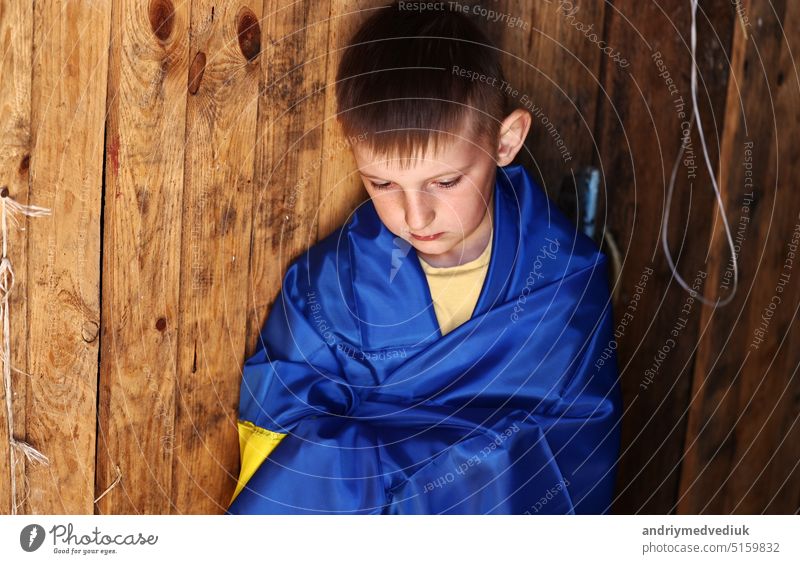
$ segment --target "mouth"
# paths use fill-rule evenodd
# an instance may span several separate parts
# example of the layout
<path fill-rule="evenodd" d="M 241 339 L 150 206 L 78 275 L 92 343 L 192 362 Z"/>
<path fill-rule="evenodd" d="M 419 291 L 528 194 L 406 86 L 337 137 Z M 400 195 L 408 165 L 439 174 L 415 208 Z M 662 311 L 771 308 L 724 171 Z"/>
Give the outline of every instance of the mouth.
<path fill-rule="evenodd" d="M 438 239 L 444 233 L 438 233 L 433 235 L 427 236 L 422 236 L 412 233 L 411 234 L 411 235 L 414 239 L 422 241 L 432 241 Z"/>

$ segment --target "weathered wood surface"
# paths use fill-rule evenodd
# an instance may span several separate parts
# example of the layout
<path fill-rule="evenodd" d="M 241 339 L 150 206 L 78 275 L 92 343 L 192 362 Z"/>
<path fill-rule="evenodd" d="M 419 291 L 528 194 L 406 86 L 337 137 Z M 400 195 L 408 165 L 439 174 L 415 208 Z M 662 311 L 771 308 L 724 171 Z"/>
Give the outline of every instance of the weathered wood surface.
<path fill-rule="evenodd" d="M 630 65 L 621 71 L 613 60 L 606 60 L 596 137 L 606 192 L 607 228 L 616 240 L 623 258 L 620 299 L 616 309 L 621 377 L 625 407 L 622 429 L 623 439 L 615 511 L 626 513 L 661 513 L 669 510 L 676 500 L 701 309 L 700 304 L 678 285 L 669 268 L 660 241 L 670 175 L 683 141 L 682 124 L 691 118 L 689 33 L 690 15 L 687 2 L 641 2 L 623 0 L 607 10 L 606 33 L 608 45 L 619 46 Z M 671 204 L 668 241 L 678 269 L 687 282 L 702 291 L 709 266 L 705 265 L 714 201 L 710 177 L 703 164 L 696 126 L 691 139 L 692 159 L 688 150 L 679 168 Z M 700 82 L 700 108 L 713 167 L 718 166 L 717 144 L 724 126 L 724 109 L 728 72 L 727 58 L 735 19 L 728 0 L 705 2 L 703 8 L 713 15 L 713 30 L 701 16 L 698 23 L 698 59 Z M 624 327 L 620 324 L 627 311 L 631 316 Z"/>
<path fill-rule="evenodd" d="M 25 397 L 20 399 L 25 411 L 24 439 L 50 458 L 50 467 L 26 467 L 29 492 L 24 509 L 25 513 L 92 513 L 95 488 L 96 415 L 98 354 L 100 347 L 100 281 L 102 181 L 107 78 L 109 69 L 108 49 L 111 26 L 111 5 L 104 3 L 67 2 L 63 4 L 35 3 L 31 19 L 23 20 L 32 25 L 31 66 L 30 158 L 28 187 L 13 195 L 23 201 L 52 209 L 52 216 L 27 220 L 26 231 L 12 233 L 18 244 L 27 246 L 27 283 L 25 308 L 19 306 L 16 321 L 27 315 L 27 337 L 18 333 L 15 346 L 27 346 L 27 362 L 19 366 L 30 373 Z"/>
<path fill-rule="evenodd" d="M 237 408 L 242 361 L 258 347 L 258 336 L 290 261 L 341 224 L 366 197 L 335 116 L 334 80 L 341 49 L 362 20 L 385 2 L 373 0 L 214 2 L 210 0 L 117 0 L 107 3 L 1 3 L 0 17 L 5 85 L 0 94 L 0 181 L 16 200 L 52 208 L 53 216 L 22 221 L 27 231 L 11 231 L 9 251 L 16 273 L 11 312 L 15 434 L 50 456 L 49 468 L 20 463 L 17 474 L 23 513 L 220 513 L 228 503 L 238 474 Z M 500 1 L 482 4 L 507 17 L 500 22 L 474 15 L 503 53 L 505 72 L 516 102 L 534 113 L 532 133 L 520 158 L 556 199 L 565 176 L 593 163 L 603 174 L 603 226 L 617 240 L 623 259 L 617 316 L 620 366 L 626 408 L 615 512 L 796 513 L 800 499 L 796 314 L 800 296 L 798 273 L 785 267 L 800 209 L 791 181 L 797 179 L 800 79 L 792 55 L 800 45 L 800 7 L 788 1 L 744 0 L 740 12 L 727 0 L 703 0 L 699 23 L 700 104 L 708 146 L 734 235 L 748 213 L 739 250 L 740 288 L 731 305 L 715 310 L 702 307 L 672 277 L 659 243 L 669 175 L 682 141 L 681 112 L 689 116 L 689 1 Z M 729 255 L 696 130 L 692 138 L 695 171 L 681 164 L 670 210 L 669 242 L 681 274 L 708 299 L 724 296 L 729 276 Z M 6 418 L 0 419 L 0 513 L 11 509 Z M 745 165 L 747 141 L 752 141 L 752 188 Z M 754 347 L 761 328 L 766 339 Z"/>
<path fill-rule="evenodd" d="M 740 252 L 738 258 L 740 278 L 738 293 L 728 307 L 703 312 L 683 456 L 680 487 L 674 506 L 680 513 L 796 513 L 800 507 L 800 389 L 797 321 L 800 302 L 800 247 L 800 195 L 795 185 L 800 175 L 800 149 L 796 143 L 800 125 L 800 82 L 792 55 L 800 44 L 800 7 L 797 2 L 750 2 L 747 15 L 751 25 L 737 27 L 726 110 L 721 176 L 730 225 Z M 732 283 L 730 256 L 718 221 L 710 261 L 710 275 L 705 297 L 715 298 L 713 289 Z"/>
<path fill-rule="evenodd" d="M 508 86 L 505 90 L 514 104 L 531 112 L 533 119 L 528 140 L 518 159 L 533 173 L 551 198 L 557 200 L 564 180 L 584 166 L 592 164 L 596 152 L 594 132 L 605 55 L 574 26 L 579 25 L 602 31 L 604 20 L 609 9 L 604 2 L 580 1 L 563 4 L 556 1 L 521 2 L 517 0 L 502 0 L 484 6 L 509 17 L 494 22 L 487 16 L 477 20 L 487 29 L 490 37 L 503 53 L 503 66 Z"/>
<path fill-rule="evenodd" d="M 173 5 L 169 0 L 155 1 L 149 5 L 127 0 L 118 0 L 113 7 L 113 30 L 110 48 L 111 62 L 108 80 L 108 112 L 106 145 L 102 319 L 96 492 L 98 496 L 117 480 L 117 466 L 122 478 L 97 504 L 97 513 L 170 513 L 171 501 L 177 370 L 180 319 L 179 302 L 181 276 L 189 276 L 192 272 L 181 271 L 185 144 L 183 124 L 186 120 L 186 79 L 189 60 L 188 3 Z"/>
<path fill-rule="evenodd" d="M 28 202 L 31 155 L 31 81 L 33 12 L 31 4 L 15 3 L 10 6 L 1 5 L 0 18 L 0 35 L 3 55 L 0 68 L 6 84 L 0 91 L 0 128 L 5 134 L 0 140 L 0 186 L 7 186 L 11 197 L 23 202 Z M 9 299 L 11 339 L 11 364 L 19 370 L 28 371 L 27 319 L 26 306 L 28 290 L 27 262 L 28 246 L 23 232 L 11 229 L 8 244 L 8 256 L 12 257 L 15 274 L 15 283 Z M 0 385 L 0 408 L 3 414 L 0 421 L 0 513 L 11 513 L 11 484 L 6 398 L 4 387 Z M 14 436 L 19 439 L 25 437 L 26 401 L 29 379 L 12 370 L 12 401 Z M 15 469 L 16 482 L 23 488 L 26 472 L 32 474 L 38 470 L 27 467 L 23 458 Z M 26 512 L 26 506 L 20 505 L 25 494 L 17 497 L 18 513 Z"/>

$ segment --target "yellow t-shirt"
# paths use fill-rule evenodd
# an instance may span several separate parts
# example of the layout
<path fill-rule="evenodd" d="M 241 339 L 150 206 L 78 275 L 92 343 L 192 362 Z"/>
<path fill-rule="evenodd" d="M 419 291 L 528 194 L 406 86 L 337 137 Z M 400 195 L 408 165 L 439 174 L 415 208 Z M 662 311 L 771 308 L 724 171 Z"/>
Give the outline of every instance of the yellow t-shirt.
<path fill-rule="evenodd" d="M 451 267 L 433 267 L 420 258 L 420 263 L 426 275 L 436 315 L 442 334 L 445 335 L 469 319 L 472 315 L 482 288 L 490 260 L 493 233 L 486 247 L 480 256 L 469 262 Z"/>

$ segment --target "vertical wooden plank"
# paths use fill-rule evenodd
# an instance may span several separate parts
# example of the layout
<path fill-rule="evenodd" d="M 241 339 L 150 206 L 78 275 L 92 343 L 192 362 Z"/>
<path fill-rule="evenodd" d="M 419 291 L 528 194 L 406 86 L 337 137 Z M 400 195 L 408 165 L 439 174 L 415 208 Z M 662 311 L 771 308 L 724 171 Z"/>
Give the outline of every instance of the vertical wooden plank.
<path fill-rule="evenodd" d="M 604 91 L 598 106 L 597 138 L 607 198 L 607 226 L 616 239 L 624 258 L 620 298 L 615 314 L 625 413 L 622 423 L 622 451 L 618 475 L 618 494 L 614 510 L 623 513 L 663 513 L 671 510 L 676 500 L 695 347 L 697 340 L 701 304 L 676 284 L 660 246 L 661 223 L 670 173 L 682 143 L 682 123 L 690 118 L 690 61 L 689 44 L 690 14 L 687 1 L 673 0 L 658 3 L 623 0 L 608 6 L 604 37 L 608 45 L 619 48 L 630 65 L 625 69 L 604 54 Z M 672 202 L 669 241 L 680 274 L 701 291 L 709 268 L 705 263 L 715 200 L 695 129 L 692 141 L 693 160 L 680 165 Z M 723 112 L 729 66 L 726 62 L 736 15 L 727 0 L 703 1 L 704 13 L 713 14 L 713 29 L 700 14 L 698 32 L 698 62 L 701 75 L 699 99 L 712 165 L 718 162 L 718 133 L 724 126 Z"/>
<path fill-rule="evenodd" d="M 485 6 L 500 15 L 492 16 L 480 9 L 474 15 L 487 29 L 490 36 L 503 52 L 504 70 L 509 87 L 505 90 L 511 101 L 530 112 L 533 118 L 531 129 L 526 145 L 517 158 L 541 183 L 551 198 L 557 200 L 563 180 L 595 161 L 594 130 L 602 64 L 611 57 L 624 59 L 613 45 L 613 54 L 607 55 L 581 30 L 586 29 L 602 38 L 607 3 L 587 0 L 576 0 L 567 3 L 556 0 L 543 0 L 536 2 L 519 2 L 515 0 L 502 0 Z M 619 66 L 612 71 L 619 72 Z"/>
<path fill-rule="evenodd" d="M 184 132 L 188 46 L 188 2 L 118 0 L 114 2 L 110 58 L 108 120 L 106 146 L 106 186 L 103 252 L 103 309 L 96 493 L 98 497 L 117 480 L 117 466 L 123 478 L 96 505 L 100 514 L 169 513 L 174 420 L 176 353 L 179 317 L 178 304 L 184 147 Z"/>
<path fill-rule="evenodd" d="M 358 174 L 352 152 L 336 118 L 335 82 L 338 65 L 345 47 L 361 23 L 376 10 L 385 7 L 389 2 L 378 0 L 331 0 L 330 17 L 330 31 L 328 39 L 327 80 L 324 121 L 324 143 L 319 201 L 318 239 L 322 239 L 347 221 L 356 207 L 368 197 Z"/>
<path fill-rule="evenodd" d="M 31 77 L 33 10 L 29 3 L 11 3 L 10 5 L 0 4 L 0 35 L 2 39 L 0 69 L 5 83 L 0 92 L 0 128 L 4 133 L 0 143 L 0 186 L 7 186 L 10 196 L 24 203 L 28 203 L 28 193 L 31 141 Z M 27 233 L 10 227 L 9 232 L 8 251 L 15 273 L 15 281 L 9 300 L 10 320 L 11 364 L 13 368 L 27 372 L 27 319 L 25 314 L 27 295 Z M 12 510 L 10 479 L 8 429 L 4 386 L 0 386 L 0 451 L 0 514 L 10 514 Z M 14 436 L 20 440 L 25 436 L 25 402 L 28 378 L 12 369 L 12 412 L 14 420 Z M 24 497 L 25 459 L 18 457 L 16 480 L 18 492 L 16 504 L 20 505 Z M 32 466 L 27 472 L 33 473 L 42 470 Z M 22 227 L 26 225 L 25 217 L 20 217 Z M 19 506 L 17 511 L 22 512 L 24 508 Z"/>
<path fill-rule="evenodd" d="M 237 478 L 227 470 L 237 467 L 238 449 L 236 422 L 241 354 L 245 347 L 246 317 L 247 260 L 250 250 L 252 200 L 259 82 L 261 75 L 261 5 L 232 1 L 193 0 L 191 8 L 189 95 L 187 106 L 185 185 L 183 205 L 181 269 L 180 322 L 178 330 L 178 371 L 172 493 L 172 513 L 219 513 L 226 509 Z"/>
<path fill-rule="evenodd" d="M 800 150 L 797 145 L 797 132 L 800 128 L 800 82 L 790 49 L 796 53 L 800 44 L 800 8 L 796 2 L 756 0 L 743 4 L 743 26 L 736 25 L 732 80 L 729 84 L 721 182 L 734 239 L 740 250 L 738 260 L 740 283 L 736 298 L 725 308 L 704 311 L 702 337 L 694 370 L 693 399 L 686 434 L 686 451 L 677 506 L 680 513 L 796 513 L 800 507 L 800 424 L 800 386 L 797 318 L 800 301 L 800 276 L 796 267 L 800 225 L 800 197 L 792 181 L 800 177 Z M 714 242 L 706 297 L 713 298 L 720 287 L 733 285 L 729 250 L 719 223 Z"/>
<path fill-rule="evenodd" d="M 285 3 L 269 0 L 264 5 L 264 47 L 263 84 L 259 96 L 258 141 L 256 145 L 256 187 L 253 197 L 253 230 L 247 292 L 248 316 L 246 358 L 258 347 L 258 337 L 268 311 L 280 289 L 283 276 L 289 263 L 317 240 L 319 189 L 322 166 L 323 126 L 325 112 L 329 1 Z"/>
<path fill-rule="evenodd" d="M 102 195 L 103 144 L 111 6 L 106 3 L 65 2 L 59 3 L 36 2 L 34 6 L 32 103 L 32 140 L 29 201 L 53 209 L 53 217 L 29 221 L 27 229 L 29 293 L 28 298 L 30 383 L 27 404 L 27 440 L 50 458 L 50 468 L 29 474 L 30 494 L 25 511 L 31 513 L 92 513 L 95 475 L 96 405 L 100 315 L 100 218 Z"/>

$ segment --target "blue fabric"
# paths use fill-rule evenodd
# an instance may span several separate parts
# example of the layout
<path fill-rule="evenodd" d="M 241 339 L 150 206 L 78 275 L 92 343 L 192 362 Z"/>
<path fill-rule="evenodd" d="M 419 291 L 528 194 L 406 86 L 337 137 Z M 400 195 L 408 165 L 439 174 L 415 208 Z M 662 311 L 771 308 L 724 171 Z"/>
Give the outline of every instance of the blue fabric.
<path fill-rule="evenodd" d="M 555 208 L 522 166 L 498 168 L 494 196 L 494 241 L 489 269 L 472 318 L 442 338 L 426 281 L 415 250 L 384 227 L 370 201 L 361 206 L 348 223 L 309 250 L 288 267 L 280 294 L 263 327 L 259 350 L 244 363 L 239 418 L 286 435 L 227 510 L 230 514 L 343 513 L 376 514 L 443 514 L 605 513 L 610 509 L 619 447 L 620 400 L 615 356 L 598 363 L 601 352 L 614 348 L 605 256 Z"/>

